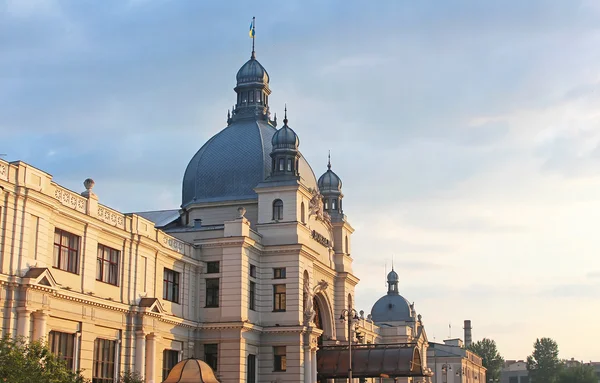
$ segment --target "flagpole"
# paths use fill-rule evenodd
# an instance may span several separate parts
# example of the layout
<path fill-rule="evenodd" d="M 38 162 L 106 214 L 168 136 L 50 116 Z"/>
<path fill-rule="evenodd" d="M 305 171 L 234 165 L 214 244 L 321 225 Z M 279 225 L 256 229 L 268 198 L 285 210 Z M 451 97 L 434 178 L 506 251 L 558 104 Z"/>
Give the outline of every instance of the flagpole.
<path fill-rule="evenodd" d="M 255 55 L 255 17 L 253 17 L 252 24 L 252 56 L 254 59 Z"/>

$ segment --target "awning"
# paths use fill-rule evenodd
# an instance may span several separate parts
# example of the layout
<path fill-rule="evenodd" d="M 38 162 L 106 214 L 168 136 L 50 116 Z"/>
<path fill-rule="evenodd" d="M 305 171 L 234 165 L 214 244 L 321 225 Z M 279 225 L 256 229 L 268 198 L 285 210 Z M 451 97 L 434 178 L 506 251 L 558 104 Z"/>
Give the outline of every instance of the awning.
<path fill-rule="evenodd" d="M 412 377 L 427 376 L 422 366 L 420 353 L 415 344 L 364 344 L 352 346 L 352 352 L 353 378 L 388 377 Z M 349 353 L 348 346 L 326 346 L 317 351 L 317 369 L 319 379 L 342 378 L 348 378 Z"/>

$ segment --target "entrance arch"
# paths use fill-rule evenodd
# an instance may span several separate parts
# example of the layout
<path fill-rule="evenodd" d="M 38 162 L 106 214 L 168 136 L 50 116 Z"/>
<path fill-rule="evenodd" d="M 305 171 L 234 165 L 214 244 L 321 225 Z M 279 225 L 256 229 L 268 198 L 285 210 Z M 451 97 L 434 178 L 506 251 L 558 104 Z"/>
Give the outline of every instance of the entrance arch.
<path fill-rule="evenodd" d="M 331 340 L 336 338 L 335 329 L 335 322 L 333 313 L 328 297 L 323 293 L 319 293 L 314 296 L 313 301 L 313 306 L 315 310 L 316 314 L 314 319 L 316 326 L 320 329 L 324 331 L 319 341 L 321 344 L 322 340 L 321 339 L 327 340 Z"/>

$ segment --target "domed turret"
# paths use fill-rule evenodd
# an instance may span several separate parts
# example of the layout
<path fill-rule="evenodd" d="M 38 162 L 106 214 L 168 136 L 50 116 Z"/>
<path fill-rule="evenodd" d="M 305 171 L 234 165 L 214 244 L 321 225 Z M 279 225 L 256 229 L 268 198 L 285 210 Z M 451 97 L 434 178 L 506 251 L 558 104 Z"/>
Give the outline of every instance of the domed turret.
<path fill-rule="evenodd" d="M 327 171 L 319 178 L 318 183 L 319 190 L 323 196 L 323 204 L 324 210 L 328 212 L 333 219 L 339 218 L 343 215 L 342 204 L 342 200 L 343 196 L 342 191 L 342 181 L 331 169 L 331 163 L 330 156 L 329 154 L 328 159 Z"/>
<path fill-rule="evenodd" d="M 411 304 L 403 297 L 399 294 L 398 289 L 399 275 L 393 270 L 387 275 L 388 289 L 387 295 L 384 296 L 377 301 L 372 308 L 371 313 L 372 318 L 375 323 L 403 321 L 414 321 L 415 319 L 414 310 Z"/>
<path fill-rule="evenodd" d="M 285 108 L 284 126 L 277 131 L 273 136 L 271 141 L 273 149 L 270 155 L 272 159 L 272 164 L 271 179 L 299 179 L 299 170 L 298 172 L 300 154 L 298 150 L 299 143 L 299 139 L 296 133 L 288 126 L 287 111 L 287 105 Z"/>
<path fill-rule="evenodd" d="M 253 53 L 251 59 L 246 62 L 239 70 L 236 75 L 237 85 L 239 86 L 244 84 L 253 83 L 269 84 L 269 77 L 268 73 L 264 67 L 256 60 L 254 52 Z"/>

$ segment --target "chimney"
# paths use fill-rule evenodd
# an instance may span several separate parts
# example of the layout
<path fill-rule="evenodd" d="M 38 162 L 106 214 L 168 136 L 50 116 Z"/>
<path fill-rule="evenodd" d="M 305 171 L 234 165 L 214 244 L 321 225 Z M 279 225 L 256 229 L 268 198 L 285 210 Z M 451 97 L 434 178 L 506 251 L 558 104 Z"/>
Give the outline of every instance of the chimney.
<path fill-rule="evenodd" d="M 472 343 L 472 334 L 471 330 L 472 330 L 471 324 L 471 320 L 465 320 L 464 323 L 464 341 L 465 347 L 469 347 Z"/>

